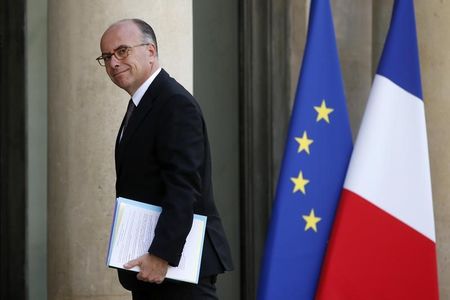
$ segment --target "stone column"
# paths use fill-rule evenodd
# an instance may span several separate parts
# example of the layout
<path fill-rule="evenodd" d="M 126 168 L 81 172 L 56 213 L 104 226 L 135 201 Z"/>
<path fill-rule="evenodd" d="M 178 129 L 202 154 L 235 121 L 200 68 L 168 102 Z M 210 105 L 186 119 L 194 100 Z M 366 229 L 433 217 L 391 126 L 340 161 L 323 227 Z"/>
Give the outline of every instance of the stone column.
<path fill-rule="evenodd" d="M 100 54 L 99 40 L 106 27 L 119 19 L 137 17 L 145 20 L 153 26 L 158 40 L 160 57 L 163 67 L 187 88 L 192 90 L 193 54 L 192 1 L 162 0 L 147 1 L 130 0 L 126 1 L 86 0 L 48 0 L 49 31 L 48 36 L 48 80 L 49 86 L 48 119 L 48 295 L 51 300 L 77 300 L 94 299 L 99 300 L 130 299 L 130 295 L 119 284 L 115 271 L 106 267 L 105 262 L 115 197 L 114 144 L 117 131 L 126 109 L 129 96 L 110 81 L 104 69 L 94 60 Z"/>
<path fill-rule="evenodd" d="M 27 218 L 26 223 L 27 231 L 26 265 L 27 299 L 47 299 L 47 167 L 47 101 L 48 97 L 47 92 L 48 81 L 47 72 L 47 0 L 26 0 L 26 7 L 26 90 L 27 148 L 27 186 L 26 190 L 27 196 L 26 212 Z"/>

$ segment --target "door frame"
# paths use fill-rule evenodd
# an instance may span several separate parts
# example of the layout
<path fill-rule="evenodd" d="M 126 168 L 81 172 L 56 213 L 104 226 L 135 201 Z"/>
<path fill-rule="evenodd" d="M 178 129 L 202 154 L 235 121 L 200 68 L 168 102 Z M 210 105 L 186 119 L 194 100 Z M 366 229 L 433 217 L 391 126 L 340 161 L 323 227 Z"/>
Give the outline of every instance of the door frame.
<path fill-rule="evenodd" d="M 290 21 L 289 14 L 292 1 L 286 0 L 245 0 L 240 2 L 240 126 L 241 222 L 241 299 L 255 299 L 256 295 L 260 266 L 264 250 L 264 245 L 278 173 L 284 146 L 291 106 L 290 46 Z"/>

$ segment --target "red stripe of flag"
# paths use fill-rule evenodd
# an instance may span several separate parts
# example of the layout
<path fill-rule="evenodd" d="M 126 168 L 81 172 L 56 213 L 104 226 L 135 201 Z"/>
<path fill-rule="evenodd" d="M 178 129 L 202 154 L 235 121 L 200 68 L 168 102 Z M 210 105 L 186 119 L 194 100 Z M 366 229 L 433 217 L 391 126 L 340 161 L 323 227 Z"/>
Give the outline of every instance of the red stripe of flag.
<path fill-rule="evenodd" d="M 384 299 L 425 299 L 430 300 L 439 298 L 438 293 L 436 267 L 436 243 L 353 192 L 343 189 L 339 210 L 336 215 L 335 224 L 331 238 L 334 242 L 329 245 L 328 254 L 324 262 L 322 278 L 316 299 L 332 300 L 371 299 L 377 300 Z"/>

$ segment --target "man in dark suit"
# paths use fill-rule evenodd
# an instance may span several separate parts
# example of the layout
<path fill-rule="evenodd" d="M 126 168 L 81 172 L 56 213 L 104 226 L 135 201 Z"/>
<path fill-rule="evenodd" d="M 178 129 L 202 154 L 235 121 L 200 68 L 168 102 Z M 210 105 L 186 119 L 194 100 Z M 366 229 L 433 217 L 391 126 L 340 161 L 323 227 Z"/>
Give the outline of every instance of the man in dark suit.
<path fill-rule="evenodd" d="M 113 24 L 103 34 L 100 44 L 102 55 L 97 59 L 115 84 L 129 93 L 131 98 L 128 108 L 117 137 L 115 154 L 116 160 L 116 197 L 124 197 L 160 206 L 162 211 L 155 230 L 155 236 L 146 254 L 127 263 L 124 267 L 129 269 L 135 266 L 141 267 L 139 273 L 123 270 L 118 270 L 120 283 L 127 289 L 132 291 L 133 299 L 218 299 L 214 288 L 217 274 L 233 269 L 229 248 L 220 219 L 213 200 L 211 177 L 211 157 L 205 123 L 199 106 L 193 96 L 159 66 L 157 43 L 153 29 L 144 21 L 137 19 L 126 19 Z M 168 266 L 178 266 L 185 241 L 191 227 L 194 213 L 207 215 L 207 224 L 201 266 L 199 285 L 165 279 Z"/>

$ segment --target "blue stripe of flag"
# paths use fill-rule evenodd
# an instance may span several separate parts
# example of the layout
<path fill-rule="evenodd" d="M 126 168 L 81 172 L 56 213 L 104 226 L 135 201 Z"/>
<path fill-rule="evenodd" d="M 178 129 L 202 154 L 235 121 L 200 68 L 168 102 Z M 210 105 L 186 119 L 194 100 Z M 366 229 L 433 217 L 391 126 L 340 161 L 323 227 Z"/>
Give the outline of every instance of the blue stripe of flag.
<path fill-rule="evenodd" d="M 417 41 L 414 6 L 412 0 L 397 0 L 394 5 L 393 14 L 389 31 L 386 39 L 384 48 L 377 73 L 389 79 L 407 91 L 419 98 L 423 99 L 421 84 L 419 57 Z"/>

